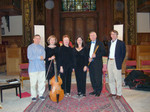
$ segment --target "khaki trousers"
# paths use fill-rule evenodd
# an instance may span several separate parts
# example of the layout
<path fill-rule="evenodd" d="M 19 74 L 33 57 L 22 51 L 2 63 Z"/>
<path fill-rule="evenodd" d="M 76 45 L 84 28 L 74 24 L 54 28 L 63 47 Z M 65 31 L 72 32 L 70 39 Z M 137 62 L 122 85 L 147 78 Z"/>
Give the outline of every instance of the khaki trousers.
<path fill-rule="evenodd" d="M 123 95 L 122 94 L 122 73 L 121 75 L 122 70 L 118 70 L 116 67 L 116 63 L 115 60 L 108 60 L 108 74 L 109 78 L 108 76 L 109 82 L 110 92 L 111 94 L 115 94 L 119 96 Z"/>
<path fill-rule="evenodd" d="M 35 72 L 29 73 L 30 81 L 30 86 L 31 94 L 31 98 L 36 97 L 37 97 L 37 93 L 36 88 L 38 85 L 37 91 L 38 89 L 38 94 L 39 96 L 43 96 L 43 94 L 45 90 L 45 71 L 40 71 L 42 72 Z"/>

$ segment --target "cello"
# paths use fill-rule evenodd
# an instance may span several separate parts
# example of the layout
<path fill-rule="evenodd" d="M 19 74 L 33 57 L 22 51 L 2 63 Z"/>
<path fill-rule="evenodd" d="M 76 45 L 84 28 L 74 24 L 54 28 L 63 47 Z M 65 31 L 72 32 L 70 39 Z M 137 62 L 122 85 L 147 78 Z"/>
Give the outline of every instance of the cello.
<path fill-rule="evenodd" d="M 61 88 L 62 80 L 60 77 L 60 76 L 57 75 L 57 73 L 56 62 L 54 58 L 54 66 L 55 74 L 52 78 L 49 83 L 50 83 L 51 87 L 51 89 L 49 95 L 50 99 L 54 102 L 58 102 L 57 103 L 63 99 L 64 95 L 64 90 Z"/>

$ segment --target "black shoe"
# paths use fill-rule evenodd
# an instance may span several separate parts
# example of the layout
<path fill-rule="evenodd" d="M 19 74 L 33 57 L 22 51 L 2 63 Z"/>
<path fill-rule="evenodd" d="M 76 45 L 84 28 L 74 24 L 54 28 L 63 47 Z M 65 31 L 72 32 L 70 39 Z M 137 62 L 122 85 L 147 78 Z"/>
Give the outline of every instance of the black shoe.
<path fill-rule="evenodd" d="M 95 95 L 96 94 L 94 90 L 93 92 L 90 92 L 89 95 Z"/>
<path fill-rule="evenodd" d="M 77 92 L 79 93 L 76 95 L 80 96 L 81 94 L 81 92 Z"/>
<path fill-rule="evenodd" d="M 95 96 L 95 97 L 99 97 L 100 95 L 100 93 L 96 93 Z"/>
<path fill-rule="evenodd" d="M 34 97 L 32 98 L 32 102 L 36 102 L 37 99 Z"/>
<path fill-rule="evenodd" d="M 86 95 L 85 94 L 81 94 L 80 97 L 86 97 Z"/>
<path fill-rule="evenodd" d="M 40 96 L 39 99 L 43 101 L 45 100 L 45 97 L 44 96 Z"/>
<path fill-rule="evenodd" d="M 85 97 L 87 95 L 85 94 L 81 94 Z"/>

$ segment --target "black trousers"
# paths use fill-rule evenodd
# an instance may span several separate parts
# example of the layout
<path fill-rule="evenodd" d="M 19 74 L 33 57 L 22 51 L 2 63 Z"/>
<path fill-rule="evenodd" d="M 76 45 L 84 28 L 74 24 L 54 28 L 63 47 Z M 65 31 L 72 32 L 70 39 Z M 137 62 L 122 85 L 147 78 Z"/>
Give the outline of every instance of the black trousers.
<path fill-rule="evenodd" d="M 64 69 L 64 73 L 61 74 L 61 78 L 63 83 L 62 86 L 63 91 L 64 89 L 64 93 L 70 93 L 71 87 L 71 80 L 72 68 L 66 68 L 68 69 Z"/>
<path fill-rule="evenodd" d="M 101 93 L 102 89 L 102 64 L 100 63 L 95 62 L 91 62 L 89 66 L 89 70 L 91 83 L 94 91 L 97 93 Z"/>
<path fill-rule="evenodd" d="M 78 93 L 81 92 L 81 94 L 86 94 L 86 72 L 83 71 L 83 67 L 77 67 L 79 68 L 75 68 L 75 72 L 77 85 L 77 89 Z"/>

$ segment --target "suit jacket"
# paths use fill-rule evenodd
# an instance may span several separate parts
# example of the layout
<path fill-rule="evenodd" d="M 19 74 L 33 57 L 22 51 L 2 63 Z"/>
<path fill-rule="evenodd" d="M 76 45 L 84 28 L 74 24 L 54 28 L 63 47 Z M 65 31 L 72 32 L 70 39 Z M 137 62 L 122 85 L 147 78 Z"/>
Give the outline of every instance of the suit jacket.
<path fill-rule="evenodd" d="M 115 51 L 115 57 L 116 65 L 117 69 L 121 69 L 122 68 L 122 64 L 124 60 L 126 52 L 126 50 L 125 43 L 122 41 L 121 40 L 117 40 Z M 110 55 L 110 50 L 111 42 L 108 43 L 109 53 Z M 109 54 L 108 56 L 109 59 Z"/>
<path fill-rule="evenodd" d="M 94 48 L 94 52 L 97 46 L 99 46 L 96 53 L 96 57 L 92 59 L 97 63 L 101 63 L 101 65 L 102 65 L 102 56 L 105 56 L 106 55 L 105 48 L 102 42 L 99 41 L 99 40 L 96 40 L 96 43 Z M 90 48 L 91 47 L 91 42 L 90 42 L 87 44 L 87 49 L 88 49 L 88 56 L 89 56 Z M 102 66 L 101 67 L 102 67 Z"/>

